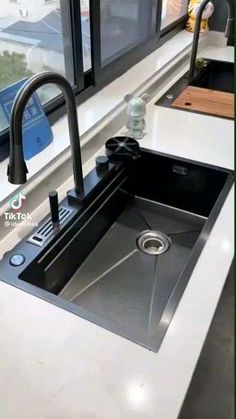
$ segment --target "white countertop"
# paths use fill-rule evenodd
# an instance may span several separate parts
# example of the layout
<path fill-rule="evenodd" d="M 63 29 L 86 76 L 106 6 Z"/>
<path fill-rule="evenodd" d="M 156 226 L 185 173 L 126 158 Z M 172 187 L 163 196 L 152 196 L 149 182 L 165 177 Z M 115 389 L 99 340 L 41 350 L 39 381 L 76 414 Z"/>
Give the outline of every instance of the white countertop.
<path fill-rule="evenodd" d="M 148 106 L 153 107 L 152 112 L 148 113 L 147 118 L 147 126 L 151 133 L 145 136 L 145 138 L 141 141 L 142 147 L 177 156 L 210 164 L 221 167 L 232 169 L 234 168 L 234 147 L 233 140 L 234 126 L 233 121 L 188 112 L 179 110 L 175 110 L 154 106 L 154 101 Z"/>
<path fill-rule="evenodd" d="M 233 189 L 227 198 L 194 270 L 158 353 L 154 353 L 72 314 L 4 283 L 0 283 L 0 419 L 177 419 L 180 410 L 224 285 L 233 256 Z M 141 144 L 146 148 L 233 169 L 233 122 L 228 120 L 152 106 L 154 101 L 148 105 L 147 127 L 146 135 Z M 222 48 L 221 59 L 233 60 L 233 48 Z M 213 47 L 208 53 L 213 53 Z"/>

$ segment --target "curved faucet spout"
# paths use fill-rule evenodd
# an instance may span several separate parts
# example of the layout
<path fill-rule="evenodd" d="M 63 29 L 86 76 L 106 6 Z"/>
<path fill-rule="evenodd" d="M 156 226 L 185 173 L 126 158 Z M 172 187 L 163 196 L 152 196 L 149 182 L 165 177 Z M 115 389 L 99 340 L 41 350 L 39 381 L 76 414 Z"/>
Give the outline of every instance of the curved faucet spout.
<path fill-rule="evenodd" d="M 75 191 L 77 195 L 83 195 L 84 191 L 82 167 L 80 143 L 77 112 L 75 97 L 73 90 L 68 80 L 59 74 L 52 72 L 44 72 L 33 76 L 26 81 L 19 91 L 14 101 L 12 108 L 10 122 L 10 158 L 8 168 L 8 179 L 10 183 L 17 184 L 24 184 L 27 180 L 27 174 L 28 172 L 23 153 L 22 132 L 22 121 L 25 108 L 32 94 L 39 88 L 46 84 L 55 84 L 61 91 L 64 95 L 66 101 L 68 117 L 68 122 L 72 155 Z"/>

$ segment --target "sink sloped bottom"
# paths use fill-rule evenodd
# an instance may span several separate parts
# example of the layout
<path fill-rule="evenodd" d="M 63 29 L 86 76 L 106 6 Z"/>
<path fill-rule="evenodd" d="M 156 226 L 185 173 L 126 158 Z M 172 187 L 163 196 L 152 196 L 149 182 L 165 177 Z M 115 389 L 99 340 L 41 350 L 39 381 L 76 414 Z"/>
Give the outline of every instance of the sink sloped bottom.
<path fill-rule="evenodd" d="M 86 309 L 94 315 L 94 322 L 144 346 L 156 351 L 160 345 L 162 337 L 162 321 L 167 303 L 179 280 L 189 258 L 206 219 L 195 215 L 140 198 L 135 197 L 76 272 L 70 281 L 60 294 L 62 298 Z M 146 230 L 156 230 L 165 234 L 170 238 L 171 244 L 166 253 L 156 256 L 146 254 L 137 248 L 136 239 L 139 233 Z"/>

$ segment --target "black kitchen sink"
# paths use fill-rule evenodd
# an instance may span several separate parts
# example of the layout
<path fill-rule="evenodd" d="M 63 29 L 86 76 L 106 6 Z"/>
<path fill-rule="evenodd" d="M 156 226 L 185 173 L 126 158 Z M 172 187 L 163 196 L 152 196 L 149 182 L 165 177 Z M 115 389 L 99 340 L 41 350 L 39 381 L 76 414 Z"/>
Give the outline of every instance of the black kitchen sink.
<path fill-rule="evenodd" d="M 206 61 L 206 64 L 189 85 L 225 92 L 234 93 L 234 64 L 229 62 L 210 60 L 212 61 Z"/>
<path fill-rule="evenodd" d="M 216 116 L 218 117 L 232 120 L 232 117 L 225 116 L 221 116 L 207 111 L 203 112 L 193 109 L 189 106 L 180 108 L 175 106 L 174 102 L 188 86 L 192 86 L 217 91 L 234 94 L 234 63 L 201 58 L 198 62 L 196 66 L 195 74 L 192 80 L 189 80 L 189 71 L 185 74 L 172 86 L 169 89 L 154 105 L 170 108 L 173 110 L 178 110 L 203 114 L 210 116 Z M 205 104 L 209 107 L 209 103 Z"/>
<path fill-rule="evenodd" d="M 194 268 L 233 182 L 232 172 L 206 165 L 142 150 L 140 158 L 131 162 L 113 162 L 114 170 L 101 190 L 96 193 L 93 199 L 83 206 L 65 199 L 61 204 L 61 212 L 64 222 L 60 232 L 53 232 L 50 225 L 50 219 L 46 218 L 34 232 L 4 256 L 0 264 L 0 276 L 2 280 L 40 297 L 96 324 L 154 351 L 158 350 Z M 21 266 L 12 266 L 10 262 L 15 254 L 24 255 L 25 261 Z M 94 176 L 95 169 L 87 177 Z"/>

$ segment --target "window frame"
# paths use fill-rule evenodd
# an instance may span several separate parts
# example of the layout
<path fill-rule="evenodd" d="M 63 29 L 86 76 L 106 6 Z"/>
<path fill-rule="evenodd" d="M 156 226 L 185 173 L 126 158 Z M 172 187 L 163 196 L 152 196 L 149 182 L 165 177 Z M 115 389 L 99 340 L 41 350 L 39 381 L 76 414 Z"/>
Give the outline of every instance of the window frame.
<path fill-rule="evenodd" d="M 153 51 L 158 47 L 158 42 L 161 36 L 160 27 L 161 24 L 162 0 L 156 0 L 157 6 L 156 26 L 155 33 L 146 40 L 134 47 L 103 67 L 101 61 L 101 40 L 100 36 L 101 32 L 100 0 L 90 0 L 91 26 L 91 36 L 93 48 L 92 49 L 92 59 L 95 82 L 102 86 L 105 81 L 109 82 L 118 77 L 126 71 L 133 65 Z"/>
<path fill-rule="evenodd" d="M 73 53 L 73 60 L 74 66 L 65 70 L 69 72 L 69 77 L 74 77 L 74 83 L 73 87 L 77 105 L 82 103 L 125 72 L 141 60 L 161 46 L 184 28 L 188 15 L 183 16 L 166 27 L 161 30 L 162 0 L 157 0 L 156 32 L 148 39 L 126 52 L 124 54 L 102 68 L 101 67 L 100 24 L 100 0 L 89 0 L 90 6 L 91 55 L 92 68 L 84 73 L 83 66 L 82 33 L 80 0 L 62 0 L 61 5 L 63 40 L 65 47 L 64 51 L 65 57 L 71 57 L 71 48 Z M 61 94 L 46 103 L 43 107 L 51 126 L 66 113 L 66 105 L 63 97 Z M 7 128 L 0 133 L 0 151 L 2 146 L 6 147 L 9 142 L 9 129 Z M 65 59 L 65 63 L 70 63 L 71 59 Z M 71 47 L 67 48 L 71 43 Z"/>
<path fill-rule="evenodd" d="M 174 21 L 162 29 L 161 30 L 161 37 L 162 37 L 169 32 L 170 32 L 177 27 L 181 26 L 185 27 L 186 22 L 188 18 L 188 12 L 186 12 L 186 14 L 182 16 L 178 19 Z"/>

